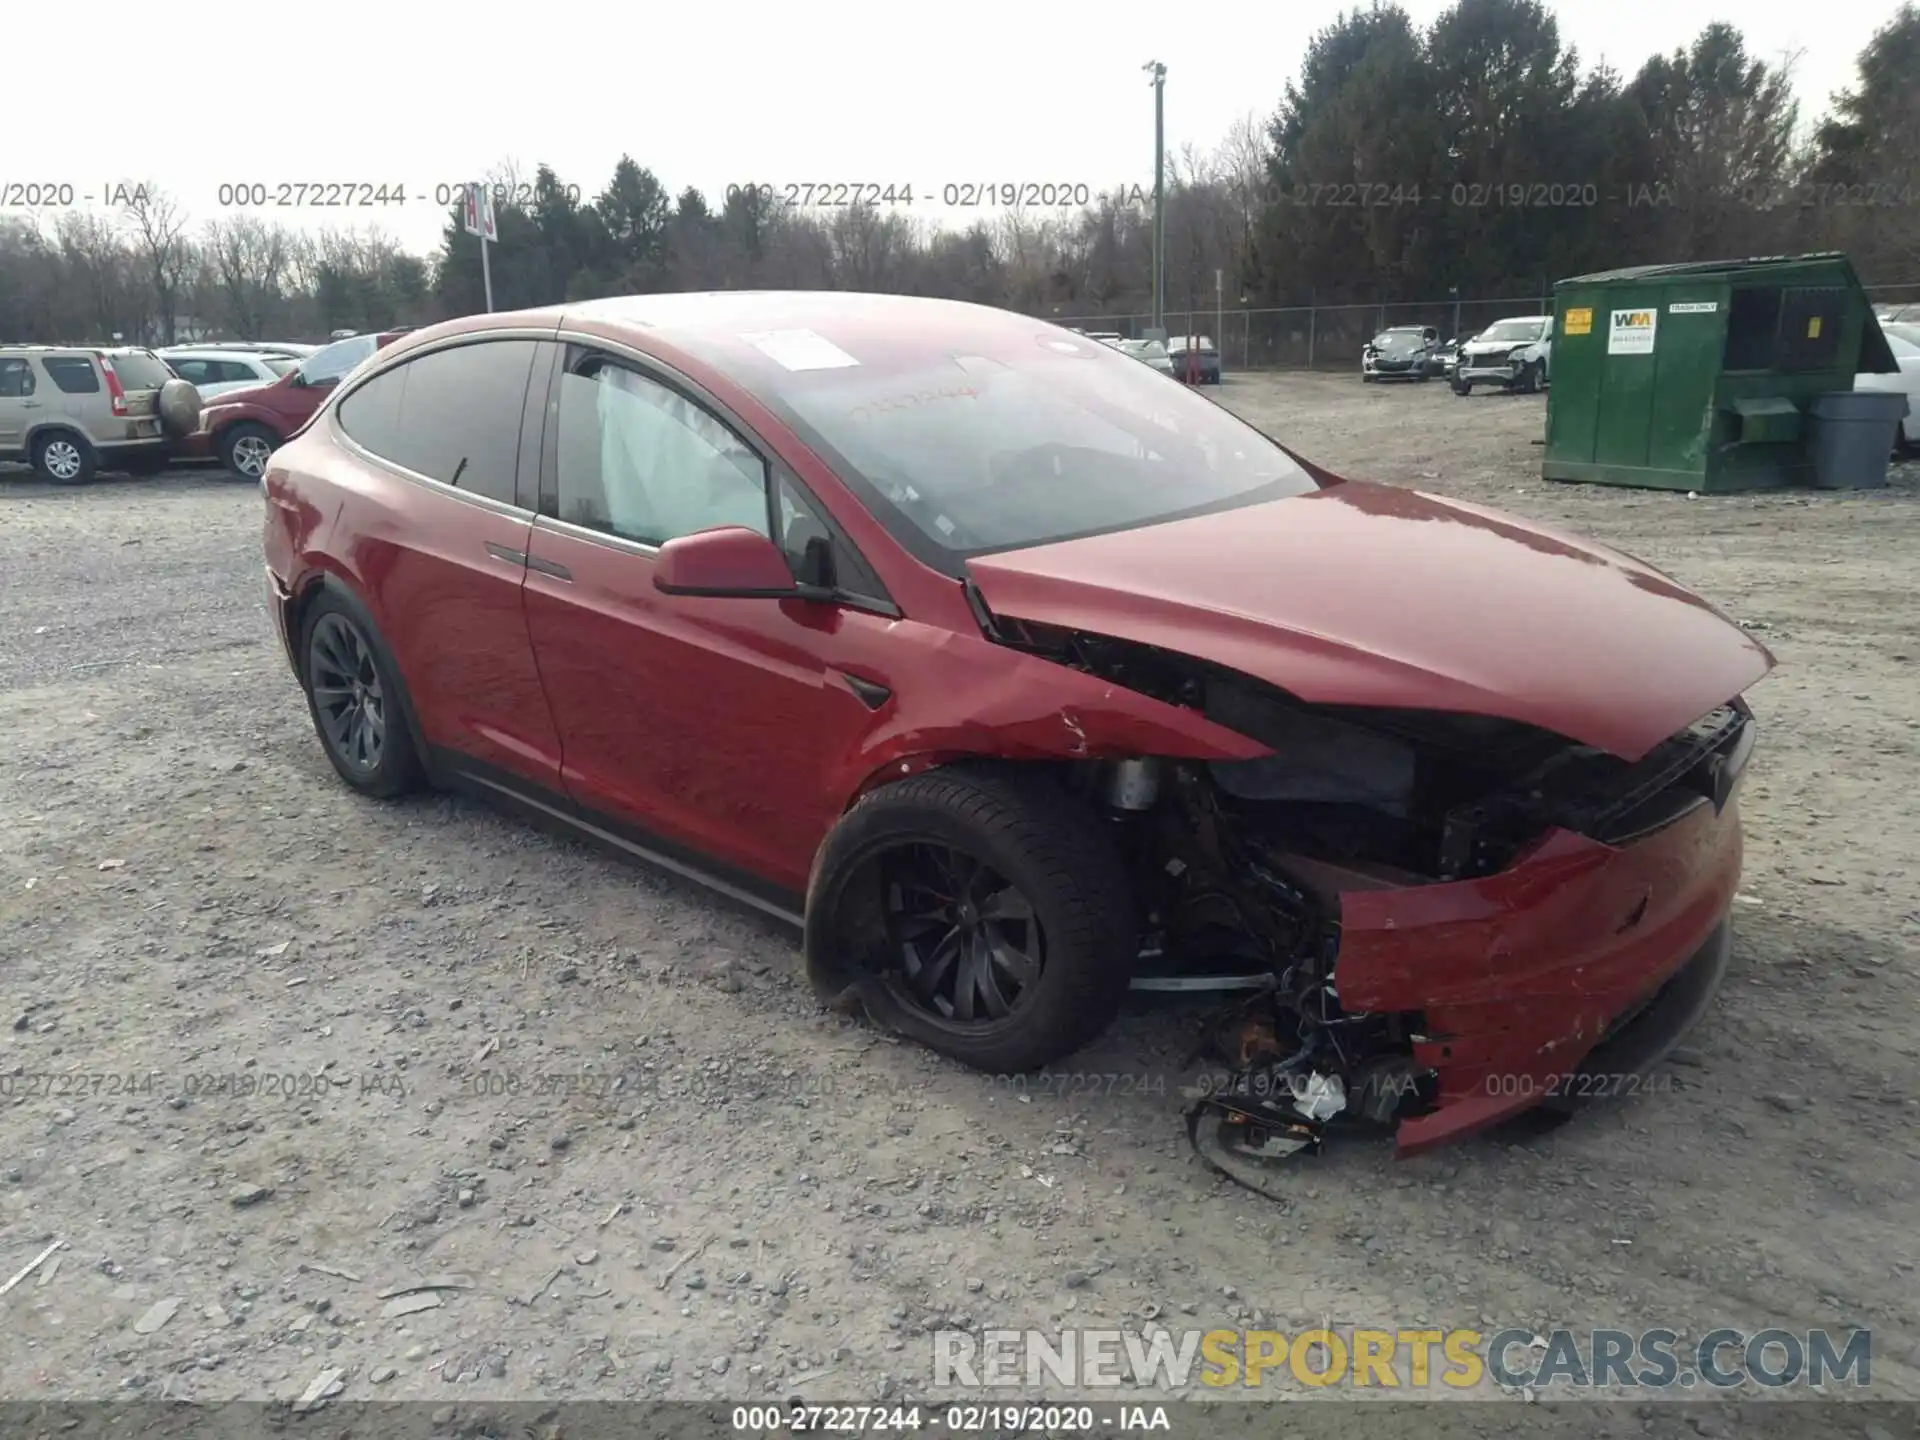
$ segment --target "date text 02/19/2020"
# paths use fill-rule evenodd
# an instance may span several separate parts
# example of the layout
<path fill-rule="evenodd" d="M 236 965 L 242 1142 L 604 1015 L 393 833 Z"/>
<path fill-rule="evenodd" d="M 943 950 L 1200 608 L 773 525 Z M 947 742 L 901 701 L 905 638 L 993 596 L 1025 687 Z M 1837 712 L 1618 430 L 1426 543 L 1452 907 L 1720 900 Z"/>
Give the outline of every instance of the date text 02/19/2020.
<path fill-rule="evenodd" d="M 728 184 L 724 192 L 725 203 L 756 196 L 762 205 L 796 209 L 911 206 L 917 203 L 952 208 L 1065 208 L 1089 206 L 1096 197 L 1117 198 L 1119 204 L 1145 204 L 1150 194 L 1139 184 L 1104 187 L 1085 181 L 1000 181 L 983 179 L 928 185 L 879 181 L 751 182 Z"/>
<path fill-rule="evenodd" d="M 777 1404 L 733 1406 L 730 1426 L 735 1434 L 765 1434 L 799 1432 L 849 1434 L 896 1434 L 926 1430 L 956 1434 L 1018 1434 L 1031 1432 L 1052 1435 L 1114 1431 L 1171 1431 L 1167 1405 L 1159 1404 L 1100 1405 L 1058 1404 L 975 1404 L 936 1406 L 909 1404 L 812 1404 L 796 1402 L 784 1406 Z"/>

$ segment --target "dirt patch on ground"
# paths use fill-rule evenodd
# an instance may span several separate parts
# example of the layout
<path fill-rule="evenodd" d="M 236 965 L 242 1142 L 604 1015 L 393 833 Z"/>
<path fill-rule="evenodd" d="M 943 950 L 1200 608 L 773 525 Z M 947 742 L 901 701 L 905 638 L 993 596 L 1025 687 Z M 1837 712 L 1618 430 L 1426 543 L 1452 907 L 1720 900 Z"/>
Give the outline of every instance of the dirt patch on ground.
<path fill-rule="evenodd" d="M 1713 498 L 1549 485 L 1538 478 L 1543 401 L 1309 377 L 1231 377 L 1219 398 L 1334 469 L 1504 507 L 1638 552 L 1756 628 L 1782 665 L 1753 695 L 1762 737 L 1746 799 L 1749 852 L 1730 982 L 1660 1089 L 1541 1136 L 1498 1135 L 1400 1164 L 1382 1147 L 1337 1152 L 1303 1168 L 1284 1207 L 1218 1182 L 1190 1157 L 1179 1116 L 1196 1016 L 1143 1007 L 1050 1082 L 983 1078 L 817 1009 L 790 935 L 679 883 L 444 796 L 384 807 L 354 799 L 326 766 L 262 605 L 257 491 L 206 471 L 57 492 L 0 472 L 0 943 L 7 1008 L 0 1074 L 0 1282 L 57 1239 L 67 1246 L 0 1301 L 0 1365 L 11 1397 L 296 1398 L 322 1370 L 339 1368 L 346 1397 L 869 1399 L 928 1394 L 931 1330 L 948 1325 L 1418 1326 L 1873 1327 L 1875 1392 L 1917 1394 L 1915 969 L 1919 952 L 1920 466 L 1901 466 L 1885 492 Z M 448 1275 L 462 1282 L 409 1314 L 381 1292 Z"/>

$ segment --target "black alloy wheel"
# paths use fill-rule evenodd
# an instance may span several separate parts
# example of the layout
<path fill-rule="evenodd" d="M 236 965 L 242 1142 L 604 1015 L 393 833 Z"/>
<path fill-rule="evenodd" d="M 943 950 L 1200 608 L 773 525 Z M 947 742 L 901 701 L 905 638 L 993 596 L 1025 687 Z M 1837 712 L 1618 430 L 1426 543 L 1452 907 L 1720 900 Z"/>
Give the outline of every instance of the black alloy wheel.
<path fill-rule="evenodd" d="M 1007 1020 L 1035 995 L 1045 958 L 1044 939 L 1033 905 L 1009 879 L 966 852 L 935 842 L 900 846 L 881 858 L 888 939 L 897 957 L 906 997 L 926 1018 L 940 1025 L 967 1027 Z"/>
<path fill-rule="evenodd" d="M 379 770 L 386 752 L 390 714 L 387 697 L 370 643 L 348 616 L 332 610 L 320 616 L 313 626 L 309 643 L 307 671 L 315 711 L 325 742 L 336 762 L 356 774 L 370 776 Z"/>

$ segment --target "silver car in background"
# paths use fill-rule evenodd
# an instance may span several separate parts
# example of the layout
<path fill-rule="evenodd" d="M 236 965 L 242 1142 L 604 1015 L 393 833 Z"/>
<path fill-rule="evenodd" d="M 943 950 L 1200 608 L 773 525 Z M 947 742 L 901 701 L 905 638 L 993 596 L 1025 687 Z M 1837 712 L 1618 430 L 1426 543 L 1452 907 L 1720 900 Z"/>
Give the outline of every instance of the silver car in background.
<path fill-rule="evenodd" d="M 1157 340 L 1129 340 L 1121 339 L 1110 343 L 1118 350 L 1171 377 L 1174 373 L 1173 361 L 1165 345 Z"/>

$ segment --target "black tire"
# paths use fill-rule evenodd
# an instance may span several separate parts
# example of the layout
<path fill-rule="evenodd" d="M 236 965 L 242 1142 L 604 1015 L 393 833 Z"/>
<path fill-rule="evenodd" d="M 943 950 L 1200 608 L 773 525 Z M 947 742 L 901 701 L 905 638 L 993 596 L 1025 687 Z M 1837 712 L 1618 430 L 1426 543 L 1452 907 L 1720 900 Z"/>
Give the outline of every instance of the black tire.
<path fill-rule="evenodd" d="M 1540 367 L 1538 362 L 1529 362 L 1523 368 L 1520 376 L 1514 388 L 1518 393 L 1531 395 L 1540 392 Z"/>
<path fill-rule="evenodd" d="M 964 1064 L 993 1073 L 1027 1072 L 1073 1053 L 1108 1027 L 1127 993 L 1140 940 L 1124 869 L 1109 836 L 1092 812 L 1063 793 L 1044 775 L 996 765 L 949 766 L 885 786 L 860 800 L 830 833 L 816 861 L 808 898 L 805 939 L 809 971 L 825 999 L 856 992 L 874 1019 Z M 1037 977 L 1021 985 L 1007 1015 L 959 1021 L 918 998 L 905 980 L 906 942 L 888 901 L 902 889 L 891 873 L 922 851 L 960 852 L 1031 907 L 1022 925 L 1037 964 Z M 956 996 L 964 962 L 950 961 Z M 984 909 L 970 923 L 987 926 Z"/>
<path fill-rule="evenodd" d="M 1363 383 L 1371 384 L 1376 382 L 1377 376 L 1369 374 L 1363 372 L 1362 377 Z"/>
<path fill-rule="evenodd" d="M 94 477 L 98 467 L 98 457 L 92 445 L 83 437 L 71 431 L 60 430 L 38 436 L 32 446 L 32 463 L 36 475 L 45 482 L 70 486 L 87 485 Z"/>
<path fill-rule="evenodd" d="M 332 591 L 322 591 L 306 608 L 300 631 L 300 675 L 317 735 L 336 772 L 356 791 L 375 798 L 391 798 L 416 790 L 422 781 L 422 769 L 413 738 L 404 690 L 389 652 L 369 620 L 354 606 Z M 362 722 L 357 728 L 343 711 L 359 710 Z M 360 744 L 355 737 L 377 736 L 377 745 Z"/>
<path fill-rule="evenodd" d="M 1452 385 L 1453 392 L 1459 397 L 1469 397 L 1472 391 L 1472 382 L 1466 382 L 1454 381 Z"/>
<path fill-rule="evenodd" d="M 257 482 L 264 474 L 268 455 L 282 443 L 281 438 L 266 426 L 250 421 L 237 424 L 222 433 L 218 445 L 220 459 L 229 472 L 241 478 Z M 262 443 L 266 447 L 263 453 L 259 448 Z"/>

